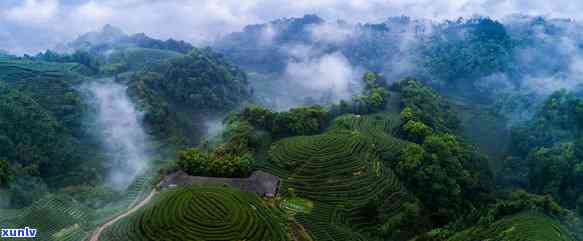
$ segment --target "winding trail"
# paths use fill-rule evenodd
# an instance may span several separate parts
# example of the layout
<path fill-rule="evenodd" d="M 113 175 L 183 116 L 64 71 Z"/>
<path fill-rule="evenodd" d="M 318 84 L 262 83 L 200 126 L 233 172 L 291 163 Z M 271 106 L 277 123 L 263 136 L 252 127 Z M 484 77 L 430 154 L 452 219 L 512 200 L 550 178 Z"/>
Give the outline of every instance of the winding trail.
<path fill-rule="evenodd" d="M 89 241 L 99 241 L 100 236 L 103 230 L 104 230 L 111 225 L 115 223 L 119 220 L 131 214 L 139 209 L 151 201 L 151 199 L 158 193 L 155 189 L 151 191 L 151 192 L 147 197 L 136 205 L 109 221 L 103 224 L 96 229 L 93 233 Z"/>

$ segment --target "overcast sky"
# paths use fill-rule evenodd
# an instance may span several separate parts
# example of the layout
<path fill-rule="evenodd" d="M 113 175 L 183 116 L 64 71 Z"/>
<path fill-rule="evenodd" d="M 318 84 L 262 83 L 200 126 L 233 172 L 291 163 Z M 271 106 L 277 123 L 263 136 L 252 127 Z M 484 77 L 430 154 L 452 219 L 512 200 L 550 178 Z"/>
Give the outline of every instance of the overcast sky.
<path fill-rule="evenodd" d="M 311 13 L 315 13 L 328 20 L 344 19 L 353 22 L 378 22 L 390 16 L 404 15 L 434 19 L 452 19 L 477 15 L 485 15 L 497 18 L 516 13 L 557 17 L 566 17 L 578 19 L 583 11 L 583 1 L 569 0 L 428 0 L 249 0 L 70 0 L 0 0 L 0 49 L 4 49 L 16 54 L 33 53 L 52 47 L 57 43 L 68 41 L 85 32 L 95 30 L 108 23 L 118 26 L 128 33 L 144 32 L 152 37 L 181 39 L 199 45 L 222 34 L 238 30 L 248 24 L 259 23 L 283 17 L 296 17 Z"/>

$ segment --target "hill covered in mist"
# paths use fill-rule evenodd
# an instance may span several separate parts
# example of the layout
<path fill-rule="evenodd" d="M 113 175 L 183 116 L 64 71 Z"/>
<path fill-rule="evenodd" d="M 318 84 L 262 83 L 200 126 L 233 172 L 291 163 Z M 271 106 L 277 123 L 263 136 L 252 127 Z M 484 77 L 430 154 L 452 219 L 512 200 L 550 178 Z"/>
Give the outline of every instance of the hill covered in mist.
<path fill-rule="evenodd" d="M 232 33 L 212 45 L 230 60 L 258 74 L 249 76 L 259 79 L 268 78 L 295 83 L 293 87 L 301 89 L 319 89 L 313 85 L 306 86 L 303 75 L 294 74 L 296 66 L 309 65 L 325 66 L 330 58 L 339 63 L 332 72 L 348 73 L 342 76 L 327 76 L 336 79 L 335 85 L 345 85 L 351 73 L 366 70 L 384 72 L 391 81 L 412 76 L 446 92 L 456 92 L 456 96 L 469 96 L 480 95 L 480 98 L 468 98 L 468 100 L 491 102 L 499 100 L 496 94 L 512 94 L 546 96 L 562 88 L 576 89 L 579 77 L 577 71 L 581 53 L 581 24 L 572 20 L 514 15 L 496 21 L 485 17 L 450 21 L 440 21 L 412 18 L 405 16 L 389 18 L 384 22 L 352 24 L 342 21 L 327 21 L 315 15 L 307 15 L 300 18 L 286 18 L 267 23 L 247 26 L 240 32 Z M 310 74 L 317 75 L 319 70 L 314 67 Z M 311 81 L 322 82 L 327 80 Z"/>
<path fill-rule="evenodd" d="M 142 34 L 130 37 L 109 25 L 100 32 L 89 33 L 67 45 L 72 48 L 70 53 L 58 53 L 54 51 L 47 51 L 34 56 L 17 57 L 8 55 L 0 59 L 0 75 L 2 90 L 2 126 L 0 159 L 8 161 L 14 172 L 11 182 L 2 184 L 13 189 L 40 188 L 37 195 L 70 185 L 97 185 L 105 180 L 109 169 L 117 168 L 106 153 L 115 151 L 107 148 L 99 131 L 105 127 L 93 120 L 100 115 L 98 107 L 94 106 L 96 92 L 84 87 L 98 88 L 106 86 L 90 84 L 100 79 L 109 78 L 122 84 L 122 93 L 136 103 L 136 110 L 141 116 L 126 117 L 112 116 L 107 118 L 138 118 L 139 125 L 147 125 L 146 131 L 155 143 L 148 147 L 153 158 L 161 158 L 176 148 L 197 144 L 206 131 L 204 121 L 208 115 L 224 113 L 237 106 L 250 96 L 245 74 L 208 49 L 197 49 L 183 42 L 163 41 L 152 39 Z M 15 197 L 9 202 L 21 206 L 35 200 L 31 197 Z M 112 102 L 111 106 L 125 104 Z M 185 49 L 180 49 L 181 44 L 186 45 Z"/>

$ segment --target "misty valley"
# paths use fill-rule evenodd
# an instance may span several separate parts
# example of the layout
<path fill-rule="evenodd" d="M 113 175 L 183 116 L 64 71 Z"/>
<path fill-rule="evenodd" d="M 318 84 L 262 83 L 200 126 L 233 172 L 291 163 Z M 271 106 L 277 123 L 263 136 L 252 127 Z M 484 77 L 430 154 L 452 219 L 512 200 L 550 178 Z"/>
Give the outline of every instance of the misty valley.
<path fill-rule="evenodd" d="M 0 34 L 0 60 L 0 239 L 13 240 L 16 236 L 51 241 L 219 241 L 332 241 L 336 240 L 397 241 L 583 241 L 583 25 L 573 19 L 523 15 L 437 19 L 408 16 L 385 17 L 380 21 L 363 22 L 325 18 L 315 14 L 304 14 L 300 17 L 282 16 L 227 32 L 204 43 L 155 37 L 145 33 L 128 34 L 125 28 L 105 24 L 42 51 L 25 51 L 3 41 L 2 29 Z"/>

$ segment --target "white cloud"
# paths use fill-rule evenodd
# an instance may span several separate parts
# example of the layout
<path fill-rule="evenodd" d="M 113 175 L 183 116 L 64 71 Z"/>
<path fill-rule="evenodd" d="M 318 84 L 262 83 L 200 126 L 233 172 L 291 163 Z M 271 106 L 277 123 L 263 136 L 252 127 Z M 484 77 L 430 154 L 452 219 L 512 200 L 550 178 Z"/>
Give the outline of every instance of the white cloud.
<path fill-rule="evenodd" d="M 108 6 L 100 4 L 94 1 L 90 1 L 80 6 L 74 11 L 73 16 L 82 21 L 96 22 L 100 23 L 106 21 L 112 17 L 114 13 L 114 10 Z"/>
<path fill-rule="evenodd" d="M 7 10 L 3 13 L 6 19 L 20 23 L 27 24 L 43 24 L 49 21 L 57 16 L 59 9 L 59 2 L 56 0 L 26 0 L 22 5 L 14 7 Z"/>
<path fill-rule="evenodd" d="M 273 41 L 277 36 L 277 32 L 272 25 L 273 24 L 267 24 L 260 34 L 260 39 L 259 37 L 260 43 L 260 44 L 265 45 L 269 45 L 273 43 Z"/>
<path fill-rule="evenodd" d="M 325 24 L 312 25 L 309 30 L 311 35 L 314 40 L 323 42 L 328 43 L 341 43 L 349 39 L 354 33 L 353 29 L 350 27 L 337 26 L 339 25 L 332 23 L 327 23 Z"/>
<path fill-rule="evenodd" d="M 300 59 L 300 61 L 288 63 L 284 76 L 289 84 L 298 86 L 302 91 L 306 97 L 310 96 L 314 96 L 315 93 L 320 94 L 330 95 L 330 101 L 338 101 L 342 99 L 349 99 L 354 94 L 352 89 L 358 80 L 359 72 L 355 70 L 341 53 L 331 53 L 315 59 L 311 58 Z"/>
<path fill-rule="evenodd" d="M 550 1 L 544 0 L 346 0 L 299 0 L 293 1 L 271 0 L 94 0 L 26 0 L 0 4 L 5 9 L 0 11 L 0 28 L 7 29 L 19 28 L 10 39 L 18 39 L 20 46 L 9 45 L 4 39 L 0 39 L 0 48 L 16 49 L 26 49 L 30 52 L 53 45 L 60 41 L 72 38 L 84 32 L 98 29 L 107 22 L 131 32 L 144 32 L 158 38 L 173 38 L 182 39 L 199 44 L 223 34 L 241 29 L 244 25 L 264 22 L 283 17 L 298 17 L 306 14 L 315 13 L 328 20 L 342 19 L 354 22 L 379 22 L 391 16 L 402 15 L 434 19 L 454 19 L 458 17 L 469 17 L 476 14 L 492 16 L 497 18 L 514 13 L 545 15 L 552 17 L 569 17 L 578 18 L 583 10 L 583 2 L 567 0 Z M 39 41 L 31 41 L 32 37 L 42 39 L 46 44 L 39 46 Z M 343 36 L 332 32 L 331 37 Z"/>

